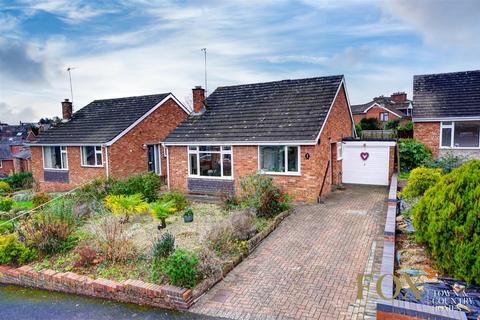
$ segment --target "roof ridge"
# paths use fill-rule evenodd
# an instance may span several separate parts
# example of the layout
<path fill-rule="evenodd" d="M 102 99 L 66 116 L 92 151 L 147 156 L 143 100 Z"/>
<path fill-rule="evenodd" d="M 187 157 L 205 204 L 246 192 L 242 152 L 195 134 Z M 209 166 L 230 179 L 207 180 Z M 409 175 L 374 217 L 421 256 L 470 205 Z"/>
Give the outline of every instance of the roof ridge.
<path fill-rule="evenodd" d="M 224 88 L 228 88 L 253 85 L 265 84 L 269 84 L 285 82 L 289 82 L 305 80 L 321 79 L 332 78 L 336 78 L 340 77 L 344 78 L 344 74 L 338 74 L 340 75 L 335 75 L 316 77 L 299 78 L 295 79 L 287 79 L 271 81 L 259 82 L 252 83 L 240 84 L 224 86 L 219 86 L 215 89 Z"/>
<path fill-rule="evenodd" d="M 170 92 L 165 92 L 167 93 L 163 93 L 153 94 L 143 95 L 131 96 L 114 98 L 98 99 L 93 100 L 91 103 L 98 101 L 108 101 L 126 99 L 136 98 L 145 97 L 150 97 L 157 96 L 173 94 Z"/>
<path fill-rule="evenodd" d="M 444 75 L 461 74 L 472 73 L 476 72 L 480 72 L 480 70 L 468 70 L 464 71 L 460 71 L 448 72 L 438 73 L 426 74 L 422 74 L 414 75 L 414 79 L 415 77 L 432 76 Z"/>

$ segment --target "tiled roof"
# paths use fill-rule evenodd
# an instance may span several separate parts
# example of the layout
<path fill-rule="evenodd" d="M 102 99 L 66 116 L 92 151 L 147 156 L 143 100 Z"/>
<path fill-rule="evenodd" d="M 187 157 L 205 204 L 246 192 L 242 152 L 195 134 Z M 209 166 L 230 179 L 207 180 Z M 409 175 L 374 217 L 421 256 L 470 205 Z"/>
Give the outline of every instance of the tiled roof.
<path fill-rule="evenodd" d="M 352 105 L 351 108 L 353 114 L 360 114 L 365 112 L 371 106 L 376 103 L 380 105 L 388 110 L 401 116 L 406 116 L 405 110 L 407 109 L 411 102 L 409 99 L 404 102 L 398 102 L 392 101 L 389 97 L 385 97 L 381 96 L 381 97 L 374 98 L 374 100 L 364 104 Z"/>
<path fill-rule="evenodd" d="M 331 105 L 343 79 L 342 75 L 312 78 L 220 87 L 215 90 L 206 100 L 206 110 L 201 116 L 191 116 L 187 119 L 168 135 L 165 141 L 169 143 L 210 142 L 253 142 L 296 141 L 314 141 L 319 133 Z"/>
<path fill-rule="evenodd" d="M 11 160 L 12 158 L 12 154 L 10 148 L 10 146 L 6 144 L 0 144 L 0 160 Z"/>
<path fill-rule="evenodd" d="M 414 107 L 413 118 L 420 118 L 451 117 L 480 117 L 480 70 L 475 71 L 457 72 L 440 74 L 418 75 L 414 76 L 413 90 L 414 94 Z"/>
<path fill-rule="evenodd" d="M 96 100 L 74 113 L 70 121 L 58 125 L 40 134 L 32 144 L 85 144 L 89 143 L 94 144 L 105 143 L 113 139 L 145 114 L 161 101 L 169 95 L 169 93 L 121 98 L 101 100 Z"/>

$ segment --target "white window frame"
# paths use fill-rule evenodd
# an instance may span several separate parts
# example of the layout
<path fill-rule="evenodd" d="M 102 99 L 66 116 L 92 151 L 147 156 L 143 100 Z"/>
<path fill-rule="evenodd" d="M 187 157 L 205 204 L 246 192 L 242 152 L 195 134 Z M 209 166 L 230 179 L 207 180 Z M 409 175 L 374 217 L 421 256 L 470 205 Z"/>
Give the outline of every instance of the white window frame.
<path fill-rule="evenodd" d="M 388 122 L 389 120 L 389 112 L 381 112 L 380 115 L 380 122 Z M 383 119 L 383 116 L 386 116 L 386 120 Z"/>
<path fill-rule="evenodd" d="M 154 150 L 154 161 L 156 166 L 154 171 L 150 171 L 148 172 L 153 172 L 158 175 L 161 176 L 162 174 L 162 166 L 161 159 L 162 157 L 161 152 L 161 148 L 159 144 L 150 144 L 148 145 L 147 146 L 147 159 L 148 157 L 148 148 L 149 146 L 153 146 Z"/>
<path fill-rule="evenodd" d="M 343 158 L 343 144 L 340 140 L 340 142 L 337 142 L 336 144 L 337 150 L 336 148 L 337 156 L 337 160 L 342 160 Z"/>
<path fill-rule="evenodd" d="M 67 147 L 65 146 L 43 146 L 42 149 L 42 150 L 43 170 L 58 171 L 68 171 L 69 166 L 68 163 L 68 156 Z M 61 148 L 60 149 L 62 159 L 62 154 L 65 154 L 65 161 L 66 167 L 64 168 L 47 168 L 45 165 L 45 148 L 53 148 L 57 147 Z"/>
<path fill-rule="evenodd" d="M 86 145 L 80 147 L 80 154 L 81 166 L 84 167 L 95 167 L 99 168 L 100 167 L 104 167 L 103 153 L 103 149 L 102 146 L 94 145 Z M 95 157 L 95 165 L 91 165 L 87 164 L 84 163 L 84 148 L 86 148 L 87 147 L 94 147 L 95 149 L 94 155 Z M 101 165 L 98 165 L 97 162 L 97 157 L 99 154 L 101 158 Z M 100 148 L 100 150 L 97 150 L 97 148 Z"/>
<path fill-rule="evenodd" d="M 3 160 L 0 160 L 0 168 L 3 168 Z"/>
<path fill-rule="evenodd" d="M 262 174 L 272 175 L 293 176 L 300 176 L 301 174 L 301 146 L 297 145 L 259 145 L 257 149 L 258 168 L 258 172 Z M 260 152 L 261 147 L 284 147 L 285 165 L 285 171 L 283 172 L 276 172 L 266 171 L 261 168 L 261 150 Z M 297 166 L 298 170 L 296 171 L 288 171 L 288 147 L 296 147 L 298 151 L 297 154 Z"/>
<path fill-rule="evenodd" d="M 234 180 L 234 169 L 233 150 L 233 146 L 229 145 L 215 145 L 220 147 L 220 151 L 199 151 L 200 147 L 209 146 L 207 147 L 212 147 L 213 145 L 209 145 L 195 146 L 187 146 L 188 178 L 214 179 L 229 180 Z M 200 175 L 200 154 L 204 154 L 206 153 L 216 153 L 221 155 L 220 160 L 221 170 L 221 176 L 206 176 Z M 230 155 L 231 161 L 231 176 L 223 176 L 223 167 L 224 155 Z M 197 174 L 191 174 L 190 154 L 196 154 L 197 158 Z M 229 147 L 231 150 L 224 150 Z M 195 148 L 194 150 L 190 150 L 190 148 Z"/>
<path fill-rule="evenodd" d="M 440 132 L 439 137 L 440 143 L 439 148 L 442 149 L 447 149 L 468 150 L 476 150 L 480 149 L 480 134 L 479 137 L 479 147 L 456 147 L 454 144 L 455 128 L 455 124 L 458 122 L 475 122 L 479 123 L 480 121 L 480 120 L 476 121 L 441 121 L 440 124 Z M 451 128 L 451 137 L 450 146 L 443 146 L 443 137 L 442 133 L 444 128 Z M 451 124 L 445 124 L 445 122 L 451 122 Z"/>

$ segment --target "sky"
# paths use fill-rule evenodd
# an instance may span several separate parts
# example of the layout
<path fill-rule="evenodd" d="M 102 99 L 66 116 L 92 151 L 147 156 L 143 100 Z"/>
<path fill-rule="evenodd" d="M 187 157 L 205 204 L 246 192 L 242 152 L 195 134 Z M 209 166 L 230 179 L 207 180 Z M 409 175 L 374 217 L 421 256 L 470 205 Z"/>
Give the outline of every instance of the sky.
<path fill-rule="evenodd" d="M 219 86 L 341 74 L 345 75 L 350 104 L 366 103 L 374 97 L 404 90 L 411 98 L 413 75 L 480 69 L 480 0 L 394 0 L 384 1 L 362 0 L 255 0 L 152 1 L 146 0 L 93 1 L 75 0 L 0 0 L 0 121 L 9 123 L 37 121 L 42 117 L 61 116 L 61 100 L 71 98 L 67 68 L 72 67 L 74 111 L 96 99 L 100 99 L 169 92 L 187 104 L 191 104 L 191 89 L 198 84 L 204 86 L 204 56 L 201 48 L 207 48 L 208 93 Z"/>

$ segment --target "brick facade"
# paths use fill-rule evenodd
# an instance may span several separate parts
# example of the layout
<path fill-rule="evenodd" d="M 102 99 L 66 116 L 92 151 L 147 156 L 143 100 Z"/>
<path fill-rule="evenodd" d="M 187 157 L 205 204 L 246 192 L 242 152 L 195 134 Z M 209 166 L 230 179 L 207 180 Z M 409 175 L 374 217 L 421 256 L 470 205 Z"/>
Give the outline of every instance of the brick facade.
<path fill-rule="evenodd" d="M 110 176 L 119 178 L 126 177 L 132 174 L 144 172 L 148 171 L 147 144 L 157 144 L 172 130 L 182 121 L 187 117 L 187 113 L 172 99 L 168 99 L 162 106 L 157 109 L 108 148 L 108 170 Z M 85 167 L 81 165 L 80 146 L 67 146 L 68 166 L 68 183 L 45 181 L 45 173 L 43 167 L 42 147 L 38 146 L 32 146 L 32 170 L 36 185 L 36 190 L 47 191 L 66 191 L 85 183 L 92 179 L 97 177 L 106 176 L 107 172 L 106 159 L 107 159 L 105 147 L 103 147 L 103 167 Z M 163 156 L 164 153 L 161 149 L 161 155 L 162 175 L 166 176 L 166 162 Z"/>
<path fill-rule="evenodd" d="M 325 181 L 322 196 L 331 190 L 332 183 L 339 183 L 341 179 L 341 160 L 336 161 L 336 151 L 330 149 L 336 149 L 336 142 L 340 142 L 343 138 L 352 136 L 352 123 L 345 93 L 343 87 L 335 101 L 329 115 L 325 121 L 325 125 L 317 145 L 300 145 L 300 175 L 272 175 L 274 182 L 292 197 L 294 201 L 314 202 L 318 199 L 324 175 Z M 240 177 L 258 172 L 258 146 L 233 146 L 233 176 L 236 192 L 240 191 Z M 170 188 L 188 192 L 187 178 L 188 174 L 187 151 L 187 146 L 169 146 Z M 327 171 L 327 166 L 331 156 L 333 160 Z M 306 159 L 307 152 L 310 156 Z"/>
<path fill-rule="evenodd" d="M 430 148 L 434 156 L 439 156 L 440 132 L 440 122 L 414 122 L 414 138 L 423 143 Z"/>
<path fill-rule="evenodd" d="M 14 172 L 15 172 L 14 161 L 12 160 L 1 160 L 1 164 L 0 173 L 8 175 Z"/>

